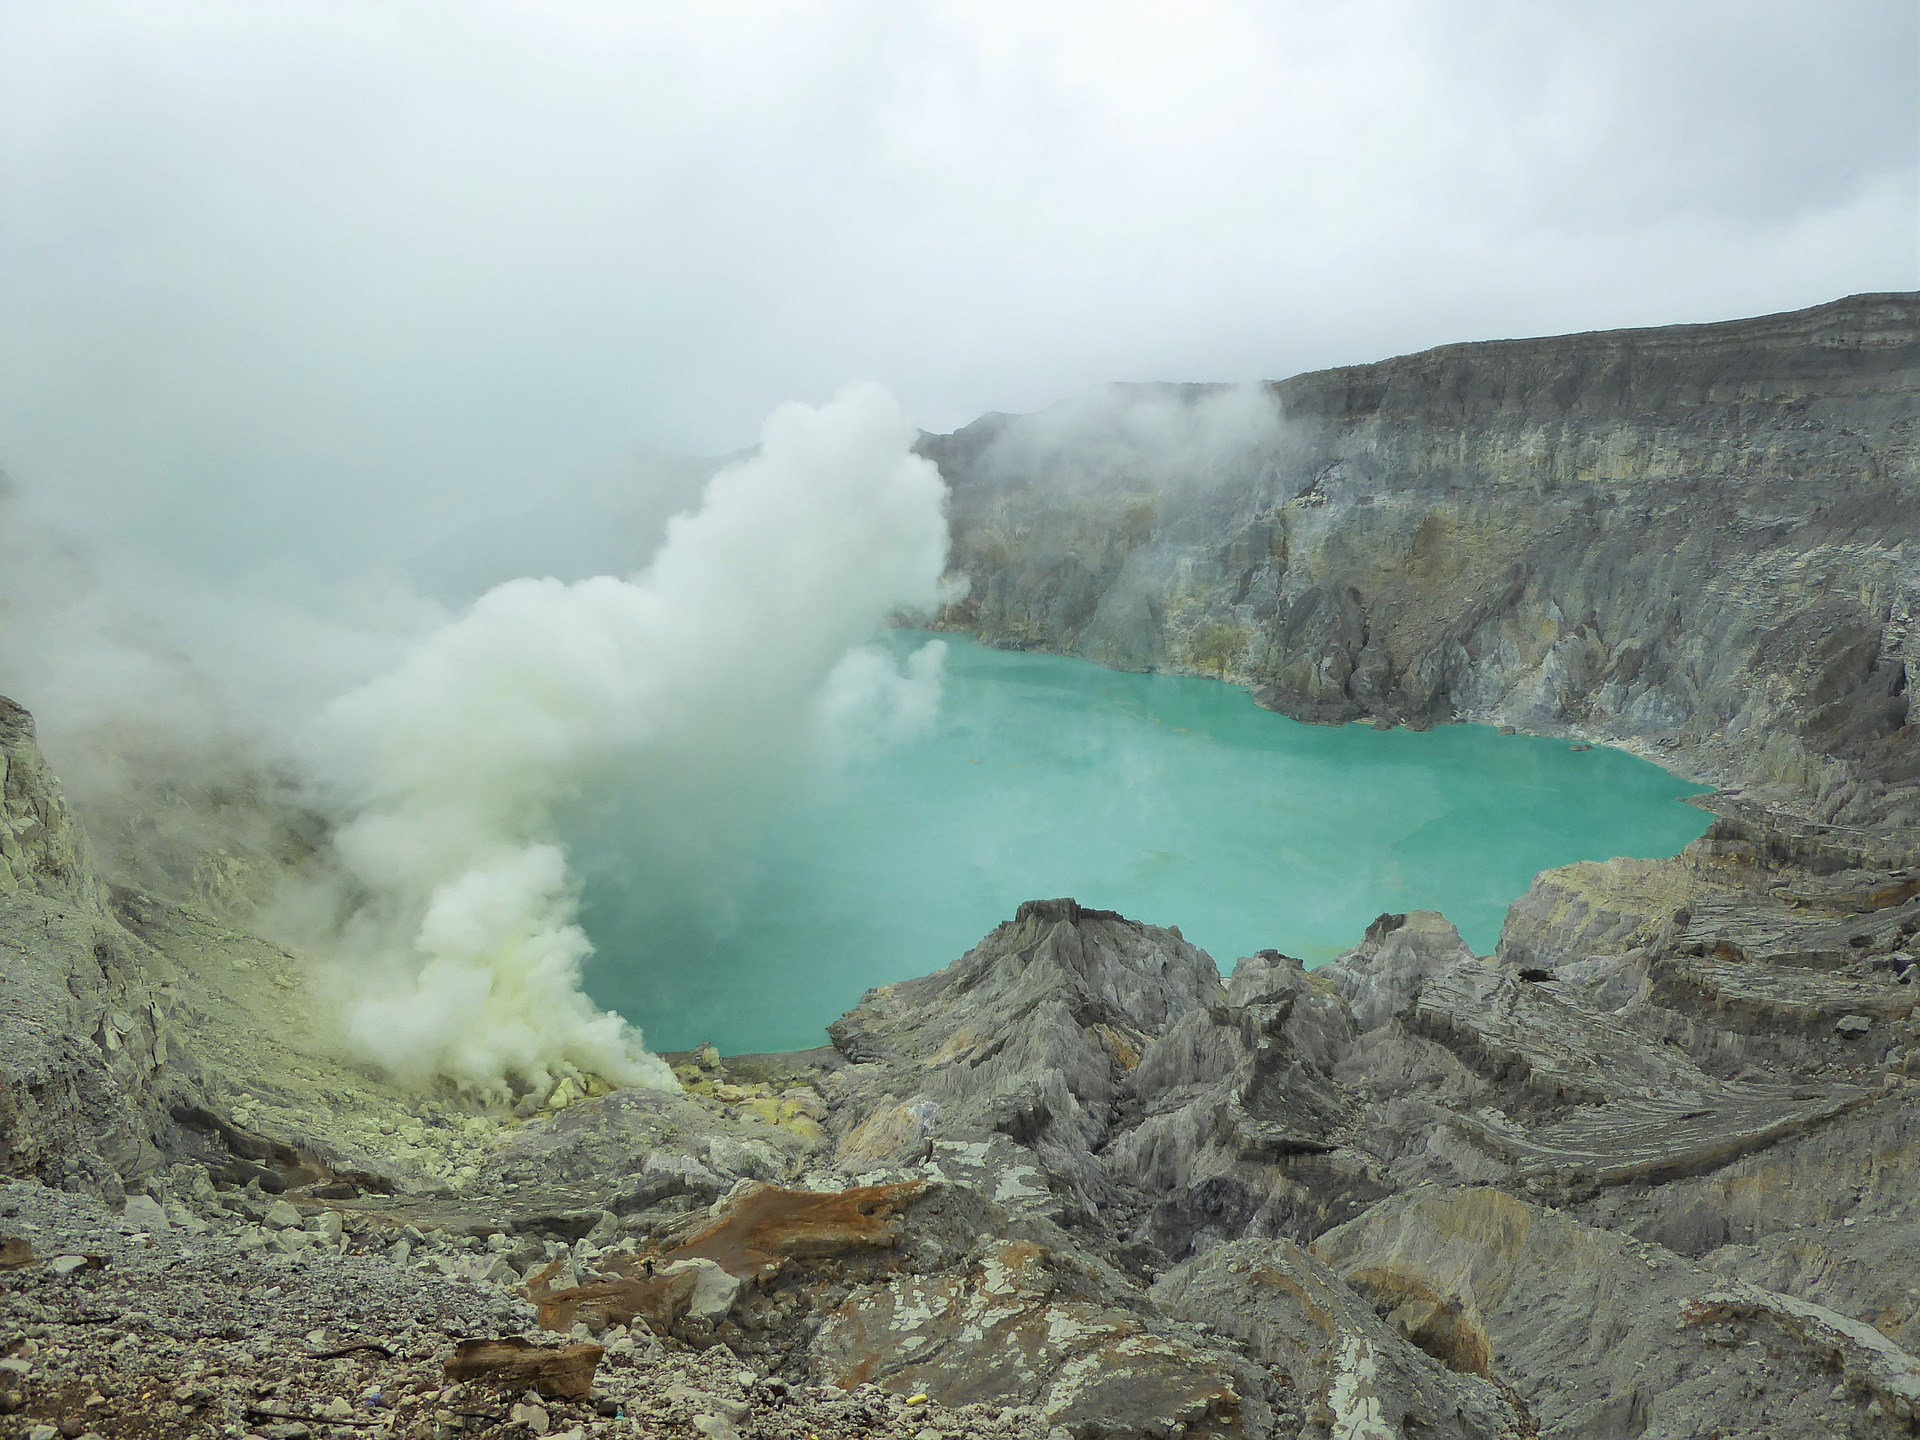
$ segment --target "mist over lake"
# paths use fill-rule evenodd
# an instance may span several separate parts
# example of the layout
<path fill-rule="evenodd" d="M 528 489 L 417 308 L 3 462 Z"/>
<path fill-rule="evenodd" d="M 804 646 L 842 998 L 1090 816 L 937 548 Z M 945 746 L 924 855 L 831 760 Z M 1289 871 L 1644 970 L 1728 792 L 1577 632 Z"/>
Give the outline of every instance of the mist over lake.
<path fill-rule="evenodd" d="M 676 1051 L 710 1040 L 728 1054 L 824 1044 L 824 1028 L 871 987 L 927 973 L 957 958 L 1026 899 L 1065 896 L 1154 924 L 1176 926 L 1228 971 L 1237 958 L 1271 947 L 1318 964 L 1351 947 L 1382 910 L 1441 909 L 1480 954 L 1493 950 L 1506 909 L 1540 870 L 1586 859 L 1669 856 L 1703 833 L 1711 817 L 1680 800 L 1701 790 L 1627 753 L 1461 725 L 1421 732 L 1303 725 L 1255 707 L 1243 690 L 1206 679 L 1113 672 L 1079 660 L 996 650 L 950 635 L 941 711 L 922 735 L 851 758 L 828 779 L 777 801 L 745 829 L 679 837 L 698 867 L 634 852 L 620 815 L 646 812 L 648 796 L 605 795 L 575 838 L 574 859 L 587 878 L 582 920 L 597 949 L 586 979 L 594 1000 L 644 1022 L 653 1046 Z M 930 637 L 896 631 L 889 642 L 904 654 Z"/>

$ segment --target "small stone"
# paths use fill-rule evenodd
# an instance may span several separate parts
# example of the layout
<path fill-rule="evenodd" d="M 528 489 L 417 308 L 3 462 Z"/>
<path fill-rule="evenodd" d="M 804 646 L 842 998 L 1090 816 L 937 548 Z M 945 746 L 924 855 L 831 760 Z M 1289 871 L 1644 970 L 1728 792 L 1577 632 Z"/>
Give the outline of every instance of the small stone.
<path fill-rule="evenodd" d="M 56 1275 L 65 1276 L 87 1267 L 89 1262 L 86 1256 L 69 1254 L 56 1257 L 49 1263 L 49 1269 Z"/>
<path fill-rule="evenodd" d="M 53 1425 L 43 1423 L 32 1428 L 28 1433 L 28 1440 L 58 1440 L 59 1433 L 57 1428 Z"/>
<path fill-rule="evenodd" d="M 530 1383 L 542 1394 L 565 1399 L 582 1399 L 592 1392 L 593 1376 L 603 1353 L 599 1346 L 581 1345 L 550 1350 L 516 1338 L 493 1340 L 462 1340 L 445 1364 L 446 1379 L 456 1382 L 483 1379 L 516 1387 Z"/>
<path fill-rule="evenodd" d="M 1840 1018 L 1835 1024 L 1834 1028 L 1837 1033 L 1846 1037 L 1857 1037 L 1867 1034 L 1871 1028 L 1871 1022 L 1865 1017 L 1858 1015 L 1848 1015 Z"/>
<path fill-rule="evenodd" d="M 272 1228 L 281 1230 L 296 1229 L 303 1225 L 303 1218 L 299 1210 L 286 1200 L 276 1200 L 267 1207 L 263 1220 L 266 1225 Z"/>
<path fill-rule="evenodd" d="M 732 1422 L 720 1416 L 712 1414 L 701 1414 L 694 1417 L 692 1423 L 694 1428 L 709 1440 L 739 1440 L 739 1432 Z"/>
<path fill-rule="evenodd" d="M 123 1211 L 123 1219 L 135 1229 L 158 1233 L 166 1232 L 172 1228 L 172 1223 L 162 1205 L 149 1195 L 136 1195 L 128 1198 Z"/>
<path fill-rule="evenodd" d="M 335 1397 L 318 1411 L 322 1418 L 332 1421 L 344 1421 L 352 1418 L 354 1411 L 353 1405 L 343 1397 Z"/>
<path fill-rule="evenodd" d="M 509 1259 L 504 1255 L 495 1254 L 483 1260 L 470 1261 L 468 1272 L 478 1282 L 491 1284 L 510 1283 L 518 1277 Z"/>
<path fill-rule="evenodd" d="M 80 1415 L 72 1415 L 62 1419 L 58 1424 L 59 1434 L 66 1440 L 75 1440 L 89 1429 L 85 1416 Z"/>
<path fill-rule="evenodd" d="M 534 1435 L 545 1435 L 550 1427 L 550 1416 L 545 1407 L 536 1403 L 518 1402 L 511 1409 L 508 1417 L 509 1423 L 525 1425 Z"/>
<path fill-rule="evenodd" d="M 716 1324 L 729 1315 L 743 1288 L 743 1282 L 732 1275 L 715 1262 L 704 1257 L 695 1257 L 685 1260 L 677 1261 L 661 1270 L 660 1275 L 668 1277 L 690 1272 L 694 1277 L 694 1287 L 687 1304 L 687 1317 Z"/>

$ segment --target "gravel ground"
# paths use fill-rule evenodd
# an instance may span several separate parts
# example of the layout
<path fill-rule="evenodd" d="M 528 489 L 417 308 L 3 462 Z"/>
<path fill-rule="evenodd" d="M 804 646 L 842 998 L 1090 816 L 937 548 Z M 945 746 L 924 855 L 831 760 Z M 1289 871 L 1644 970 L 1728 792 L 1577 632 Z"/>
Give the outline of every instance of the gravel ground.
<path fill-rule="evenodd" d="M 391 1235 L 342 1228 L 331 1214 L 285 1227 L 251 1222 L 251 1213 L 272 1209 L 271 1197 L 203 1191 L 192 1204 L 137 1197 L 122 1216 L 88 1198 L 17 1181 L 0 1185 L 0 1239 L 8 1240 L 0 1281 L 0 1437 L 166 1440 L 190 1435 L 305 1440 L 309 1437 L 569 1437 L 646 1435 L 703 1440 L 836 1440 L 854 1435 L 944 1440 L 970 1435 L 1043 1440 L 1048 1428 L 1037 1412 L 969 1407 L 952 1411 L 866 1386 L 849 1393 L 762 1376 L 722 1346 L 698 1353 L 666 1348 L 648 1332 L 611 1331 L 594 1339 L 606 1349 L 587 1398 L 551 1399 L 478 1381 L 449 1386 L 443 1366 L 458 1339 L 519 1336 L 556 1346 L 566 1338 L 539 1332 L 526 1302 L 501 1286 L 431 1272 L 461 1248 L 426 1240 L 427 1254 L 393 1262 Z"/>

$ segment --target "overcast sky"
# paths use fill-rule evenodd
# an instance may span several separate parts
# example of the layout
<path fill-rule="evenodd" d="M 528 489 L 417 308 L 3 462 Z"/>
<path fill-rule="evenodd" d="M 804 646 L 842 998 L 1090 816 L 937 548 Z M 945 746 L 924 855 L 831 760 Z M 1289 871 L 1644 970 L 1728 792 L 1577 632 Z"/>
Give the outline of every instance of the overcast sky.
<path fill-rule="evenodd" d="M 28 488 L 191 555 L 379 560 L 640 443 L 709 453 L 741 446 L 780 399 L 822 399 L 854 377 L 884 381 L 924 428 L 949 429 L 988 409 L 1028 410 L 1106 379 L 1262 379 L 1464 339 L 1731 317 L 1920 284 L 1920 9 L 1909 0 L 1564 0 L 1161 0 L 812 0 L 0 0 L 0 464 Z"/>

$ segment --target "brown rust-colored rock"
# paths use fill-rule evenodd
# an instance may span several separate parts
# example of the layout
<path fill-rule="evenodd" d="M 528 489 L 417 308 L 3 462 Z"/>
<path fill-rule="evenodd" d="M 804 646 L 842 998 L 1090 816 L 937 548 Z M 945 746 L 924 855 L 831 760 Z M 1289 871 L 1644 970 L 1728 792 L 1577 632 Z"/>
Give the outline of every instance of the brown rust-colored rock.
<path fill-rule="evenodd" d="M 589 1343 L 549 1349 L 518 1338 L 465 1340 L 459 1343 L 445 1363 L 446 1378 L 454 1382 L 474 1381 L 491 1382 L 512 1389 L 530 1387 L 551 1398 L 582 1399 L 588 1395 L 604 1350 Z"/>
<path fill-rule="evenodd" d="M 826 1192 L 799 1191 L 771 1185 L 759 1186 L 737 1197 L 712 1224 L 670 1250 L 624 1257 L 610 1264 L 601 1278 L 564 1290 L 547 1292 L 543 1283 L 554 1267 L 530 1280 L 529 1291 L 545 1328 L 565 1331 L 582 1319 L 591 1325 L 629 1324 L 638 1318 L 660 1332 L 668 1330 L 687 1314 L 699 1289 L 699 1268 L 686 1262 L 708 1262 L 737 1281 L 756 1284 L 772 1279 L 788 1261 L 818 1261 L 855 1251 L 891 1248 L 898 1240 L 900 1214 L 926 1187 L 922 1181 Z"/>
<path fill-rule="evenodd" d="M 767 1279 L 787 1259 L 820 1259 L 858 1249 L 891 1247 L 897 1240 L 899 1215 L 926 1188 L 923 1181 L 896 1184 L 861 1187 L 835 1192 L 809 1192 L 768 1185 L 752 1189 L 730 1203 L 715 1222 L 661 1258 L 665 1262 L 694 1258 L 710 1259 L 739 1279 Z"/>
<path fill-rule="evenodd" d="M 529 1282 L 528 1293 L 536 1306 L 541 1327 L 556 1332 L 569 1332 L 574 1324 L 583 1322 L 596 1329 L 642 1321 L 657 1332 L 665 1333 L 685 1313 L 692 1287 L 690 1280 L 681 1284 L 669 1277 L 645 1276 L 636 1278 L 612 1277 L 557 1291 L 546 1291 L 539 1287 L 539 1276 Z"/>
<path fill-rule="evenodd" d="M 1032 1242 L 1006 1241 L 987 1250 L 972 1269 L 894 1277 L 887 1285 L 858 1293 L 829 1315 L 810 1346 L 811 1369 L 819 1380 L 848 1390 L 869 1382 L 898 1393 L 924 1393 L 941 1404 L 1026 1404 L 1041 1408 L 1050 1424 L 1091 1435 L 1156 1434 L 1225 1440 L 1248 1433 L 1238 1378 L 1222 1357 L 1177 1337 L 1153 1333 L 1141 1316 L 1078 1292 L 1075 1266 Z"/>

